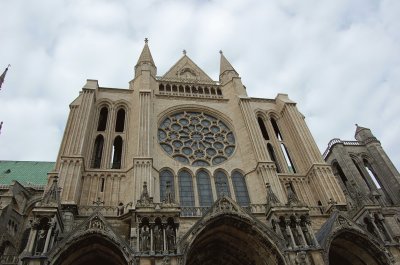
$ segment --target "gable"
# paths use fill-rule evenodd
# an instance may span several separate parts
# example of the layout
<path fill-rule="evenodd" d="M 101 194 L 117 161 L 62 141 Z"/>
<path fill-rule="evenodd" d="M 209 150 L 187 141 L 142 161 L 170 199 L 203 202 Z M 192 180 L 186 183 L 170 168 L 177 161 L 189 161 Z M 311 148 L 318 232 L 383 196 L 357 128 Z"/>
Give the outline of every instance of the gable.
<path fill-rule="evenodd" d="M 161 80 L 172 81 L 182 81 L 196 83 L 215 83 L 206 73 L 191 60 L 188 56 L 184 55 L 183 57 L 162 76 Z"/>

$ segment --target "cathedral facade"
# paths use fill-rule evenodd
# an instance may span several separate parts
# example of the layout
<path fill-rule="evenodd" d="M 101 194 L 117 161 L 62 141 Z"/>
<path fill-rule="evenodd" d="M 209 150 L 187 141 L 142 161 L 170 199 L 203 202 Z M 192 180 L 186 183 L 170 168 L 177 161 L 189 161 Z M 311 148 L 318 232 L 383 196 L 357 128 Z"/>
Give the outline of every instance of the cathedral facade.
<path fill-rule="evenodd" d="M 332 140 L 324 154 L 320 152 L 296 104 L 285 94 L 278 94 L 275 99 L 249 97 L 239 75 L 221 52 L 219 81 L 214 81 L 185 54 L 162 76 L 157 76 L 157 69 L 146 40 L 128 89 L 100 87 L 97 80 L 88 80 L 79 95 L 70 105 L 70 112 L 57 159 L 46 178 L 46 186 L 26 185 L 17 181 L 1 185 L 0 250 L 2 264 L 46 264 L 179 265 L 222 264 L 245 265 L 297 265 L 349 264 L 371 265 L 400 264 L 400 175 L 370 130 L 357 125 L 354 141 Z M 11 166 L 1 168 L 0 178 L 17 170 Z"/>

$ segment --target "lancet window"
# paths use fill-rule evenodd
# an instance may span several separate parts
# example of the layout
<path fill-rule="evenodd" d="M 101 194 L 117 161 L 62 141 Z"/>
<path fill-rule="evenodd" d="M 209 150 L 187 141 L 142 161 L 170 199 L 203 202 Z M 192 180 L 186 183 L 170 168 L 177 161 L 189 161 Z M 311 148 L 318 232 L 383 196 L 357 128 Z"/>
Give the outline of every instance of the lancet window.
<path fill-rule="evenodd" d="M 173 196 L 175 194 L 174 190 L 174 177 L 173 173 L 169 170 L 162 170 L 160 173 L 160 200 L 162 201 L 167 198 L 166 197 L 168 191 L 167 190 L 167 185 L 170 189 L 169 193 L 170 192 Z"/>
<path fill-rule="evenodd" d="M 244 176 L 238 171 L 234 171 L 232 175 L 232 181 L 234 190 L 237 203 L 241 206 L 249 206 L 250 202 L 248 191 Z"/>

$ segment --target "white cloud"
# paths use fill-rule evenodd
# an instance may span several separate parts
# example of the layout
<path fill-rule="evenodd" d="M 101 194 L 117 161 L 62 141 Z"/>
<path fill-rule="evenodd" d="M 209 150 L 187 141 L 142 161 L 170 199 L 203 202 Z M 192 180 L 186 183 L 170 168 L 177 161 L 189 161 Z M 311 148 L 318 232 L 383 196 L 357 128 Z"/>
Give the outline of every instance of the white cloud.
<path fill-rule="evenodd" d="M 352 139 L 356 123 L 371 128 L 383 145 L 396 166 L 400 168 L 400 151 L 397 147 L 399 143 L 400 127 L 397 116 L 400 110 L 398 87 L 400 83 L 400 2 L 395 0 L 319 1 L 315 0 L 253 1 L 230 0 L 218 1 L 184 1 L 178 0 L 156 1 L 36 1 L 6 0 L 0 2 L 2 13 L 0 55 L 0 70 L 8 64 L 12 64 L 0 95 L 0 120 L 4 121 L 3 132 L 0 137 L 0 159 L 29 160 L 55 160 L 68 113 L 68 104 L 76 97 L 87 78 L 98 79 L 101 85 L 126 88 L 133 75 L 133 71 L 145 37 L 150 38 L 150 47 L 160 75 L 169 69 L 179 58 L 183 49 L 188 50 L 188 55 L 214 79 L 218 78 L 220 48 L 240 74 L 250 96 L 274 98 L 280 92 L 286 93 L 298 103 L 322 152 L 331 138 Z"/>

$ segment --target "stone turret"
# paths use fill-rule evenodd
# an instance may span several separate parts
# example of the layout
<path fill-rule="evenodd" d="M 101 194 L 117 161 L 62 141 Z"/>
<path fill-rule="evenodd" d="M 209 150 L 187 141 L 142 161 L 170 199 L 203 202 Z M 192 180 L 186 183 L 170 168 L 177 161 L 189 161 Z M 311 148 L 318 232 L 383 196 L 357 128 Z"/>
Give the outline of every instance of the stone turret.
<path fill-rule="evenodd" d="M 137 63 L 135 67 L 135 78 L 140 75 L 143 71 L 150 71 L 150 75 L 154 77 L 156 76 L 157 70 L 148 45 L 148 40 L 149 39 L 145 38 L 145 44 Z"/>

